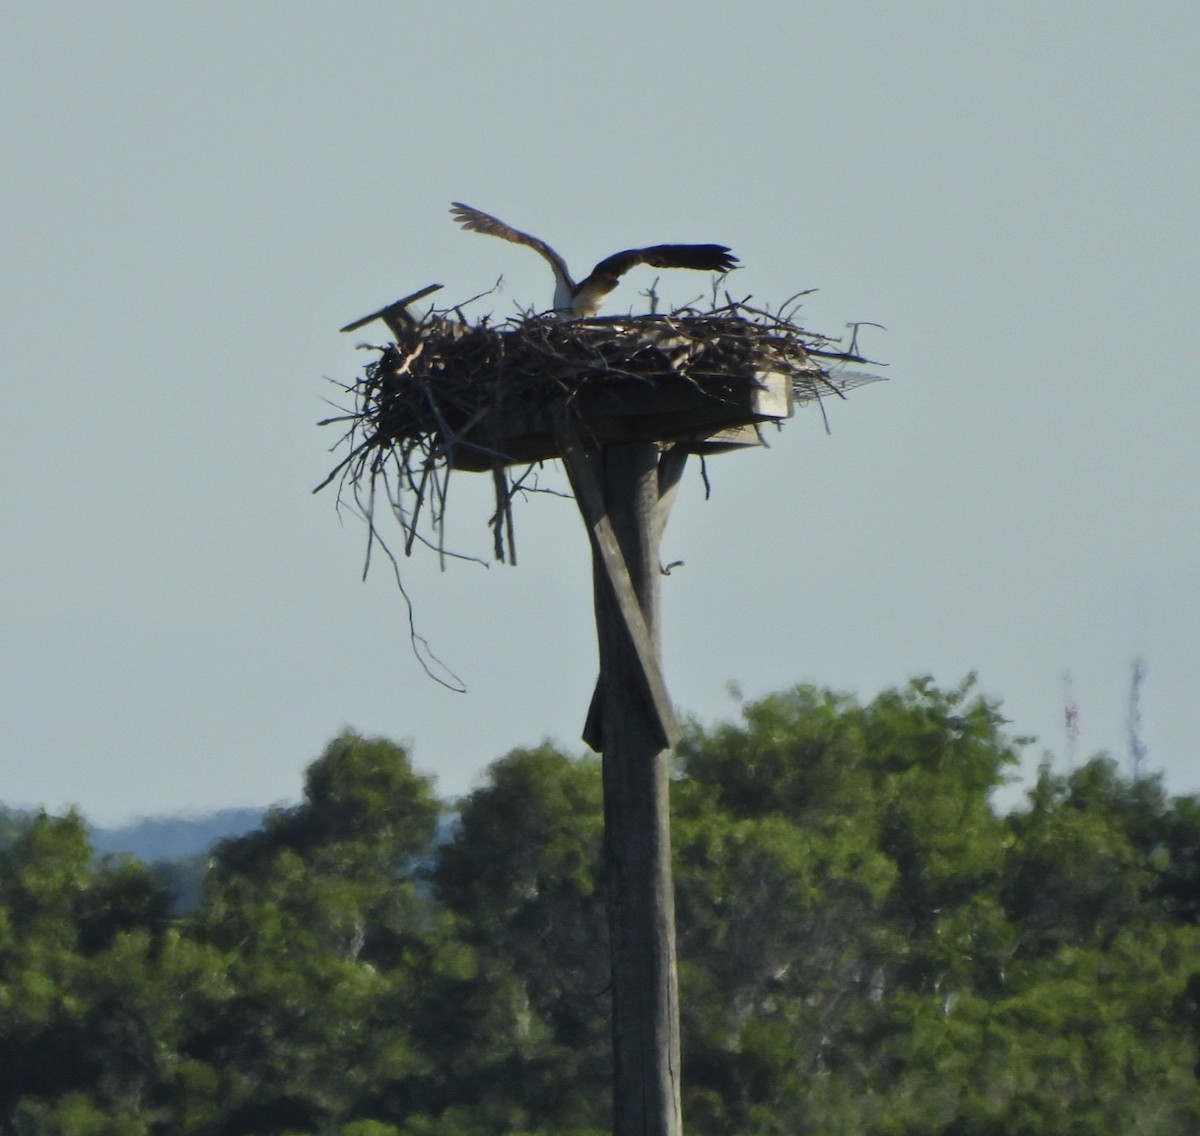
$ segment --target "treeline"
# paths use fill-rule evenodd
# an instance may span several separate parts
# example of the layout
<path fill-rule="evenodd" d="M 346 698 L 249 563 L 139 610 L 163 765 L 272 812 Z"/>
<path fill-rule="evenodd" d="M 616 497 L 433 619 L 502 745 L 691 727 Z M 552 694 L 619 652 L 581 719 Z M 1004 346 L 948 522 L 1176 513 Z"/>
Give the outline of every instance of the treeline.
<path fill-rule="evenodd" d="M 1061 779 L 1043 771 L 1024 808 L 1000 817 L 988 803 L 1017 757 L 997 708 L 965 686 L 947 691 L 921 680 L 866 704 L 802 686 L 746 706 L 740 724 L 690 730 L 678 749 L 673 797 L 686 1128 L 697 1135 L 776 1134 L 791 1136 L 1184 1136 L 1200 1131 L 1200 930 L 1200 800 L 1167 797 L 1156 778 L 1130 782 L 1102 758 Z M 544 747 L 513 752 L 492 766 L 485 784 L 458 804 L 451 829 L 430 780 L 414 772 L 403 747 L 344 734 L 308 769 L 302 805 L 269 813 L 260 830 L 215 846 L 198 906 L 182 915 L 163 876 L 131 857 L 96 858 L 78 815 L 9 822 L 0 863 L 0 1132 L 7 1136 L 226 1136 L 279 1133 L 355 1136 L 589 1136 L 608 1130 L 608 985 L 599 765 Z"/>

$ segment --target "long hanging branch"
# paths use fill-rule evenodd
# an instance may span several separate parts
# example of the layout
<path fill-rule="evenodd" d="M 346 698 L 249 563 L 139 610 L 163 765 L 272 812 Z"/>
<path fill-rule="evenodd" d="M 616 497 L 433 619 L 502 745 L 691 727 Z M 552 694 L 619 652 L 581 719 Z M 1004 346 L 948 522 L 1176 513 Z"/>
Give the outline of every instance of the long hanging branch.
<path fill-rule="evenodd" d="M 847 392 L 880 376 L 846 368 L 870 362 L 857 349 L 858 324 L 851 324 L 851 344 L 803 329 L 796 321 L 802 291 L 773 311 L 713 290 L 706 308 L 689 305 L 667 313 L 568 320 L 528 313 L 503 324 L 467 323 L 458 305 L 415 316 L 407 305 L 437 289 L 431 286 L 343 329 L 352 330 L 376 318 L 384 320 L 394 338 L 381 346 L 363 345 L 377 354 L 353 383 L 338 384 L 351 405 L 332 404 L 339 412 L 320 423 L 344 427 L 332 450 L 345 452 L 314 492 L 337 483 L 336 507 L 350 507 L 368 523 L 364 575 L 377 545 L 387 555 L 400 585 L 399 563 L 377 525 L 376 506 L 382 498 L 400 529 L 405 558 L 419 545 L 435 550 L 443 567 L 448 557 L 486 563 L 481 557 L 451 550 L 446 544 L 450 475 L 456 469 L 491 472 L 495 504 L 489 522 L 494 560 L 516 564 L 514 498 L 519 494 L 557 492 L 539 485 L 537 470 L 544 461 L 555 457 L 552 423 L 559 412 L 574 414 L 582 438 L 590 438 L 588 415 L 579 408 L 585 397 L 614 391 L 690 387 L 712 399 L 740 406 L 764 373 L 785 376 L 797 404 L 816 403 L 825 417 L 825 397 L 845 398 Z M 415 631 L 410 600 L 402 585 L 414 648 L 428 672 L 445 668 Z M 517 421 L 529 436 L 514 448 L 512 426 Z"/>

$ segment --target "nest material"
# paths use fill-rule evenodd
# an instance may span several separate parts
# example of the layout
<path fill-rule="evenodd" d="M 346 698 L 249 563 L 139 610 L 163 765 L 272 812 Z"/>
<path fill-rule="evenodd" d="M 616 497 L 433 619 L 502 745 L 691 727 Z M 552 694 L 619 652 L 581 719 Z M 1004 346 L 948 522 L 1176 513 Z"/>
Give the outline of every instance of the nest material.
<path fill-rule="evenodd" d="M 388 321 L 394 336 L 356 382 L 344 388 L 355 404 L 348 413 L 325 421 L 348 424 L 343 440 L 351 449 L 318 489 L 340 479 L 339 501 L 349 484 L 359 507 L 371 521 L 380 480 L 406 535 L 406 554 L 417 540 L 442 550 L 445 490 L 452 469 L 493 470 L 495 477 L 494 551 L 498 558 L 513 560 L 511 501 L 515 492 L 530 488 L 531 465 L 558 456 L 556 422 L 568 414 L 582 437 L 597 444 L 637 440 L 679 444 L 701 453 L 721 447 L 712 440 L 728 430 L 788 416 L 792 399 L 802 404 L 836 396 L 877 376 L 828 368 L 829 363 L 866 362 L 856 354 L 837 350 L 837 342 L 805 331 L 789 319 L 736 302 L 707 311 L 686 309 L 668 314 L 583 319 L 531 318 L 498 326 L 468 324 L 444 311 Z M 770 385 L 787 392 L 787 406 L 763 407 L 760 394 Z"/>

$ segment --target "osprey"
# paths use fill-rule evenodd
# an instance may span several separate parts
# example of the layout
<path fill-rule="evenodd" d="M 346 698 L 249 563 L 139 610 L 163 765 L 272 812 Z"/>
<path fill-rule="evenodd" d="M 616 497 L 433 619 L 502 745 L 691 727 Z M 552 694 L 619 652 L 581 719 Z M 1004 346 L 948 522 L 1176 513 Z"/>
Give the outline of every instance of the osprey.
<path fill-rule="evenodd" d="M 598 312 L 604 299 L 617 285 L 621 276 L 633 267 L 643 264 L 660 268 L 683 268 L 724 273 L 736 267 L 737 259 L 726 246 L 711 244 L 667 244 L 622 251 L 599 262 L 582 282 L 575 283 L 564 260 L 554 249 L 538 238 L 512 228 L 494 217 L 461 203 L 453 202 L 451 212 L 464 229 L 498 237 L 533 248 L 549 263 L 555 275 L 554 311 L 577 317 L 589 317 Z"/>

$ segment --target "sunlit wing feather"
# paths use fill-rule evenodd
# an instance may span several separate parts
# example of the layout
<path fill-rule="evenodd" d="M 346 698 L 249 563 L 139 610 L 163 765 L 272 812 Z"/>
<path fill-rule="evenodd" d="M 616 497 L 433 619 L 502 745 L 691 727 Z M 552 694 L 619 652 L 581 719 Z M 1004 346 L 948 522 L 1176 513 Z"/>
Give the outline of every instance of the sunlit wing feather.
<path fill-rule="evenodd" d="M 451 213 L 464 229 L 497 237 L 515 243 L 531 247 L 549 261 L 556 272 L 560 273 L 572 290 L 575 286 L 566 263 L 558 253 L 541 239 L 513 228 L 493 216 L 459 202 L 453 202 Z"/>

